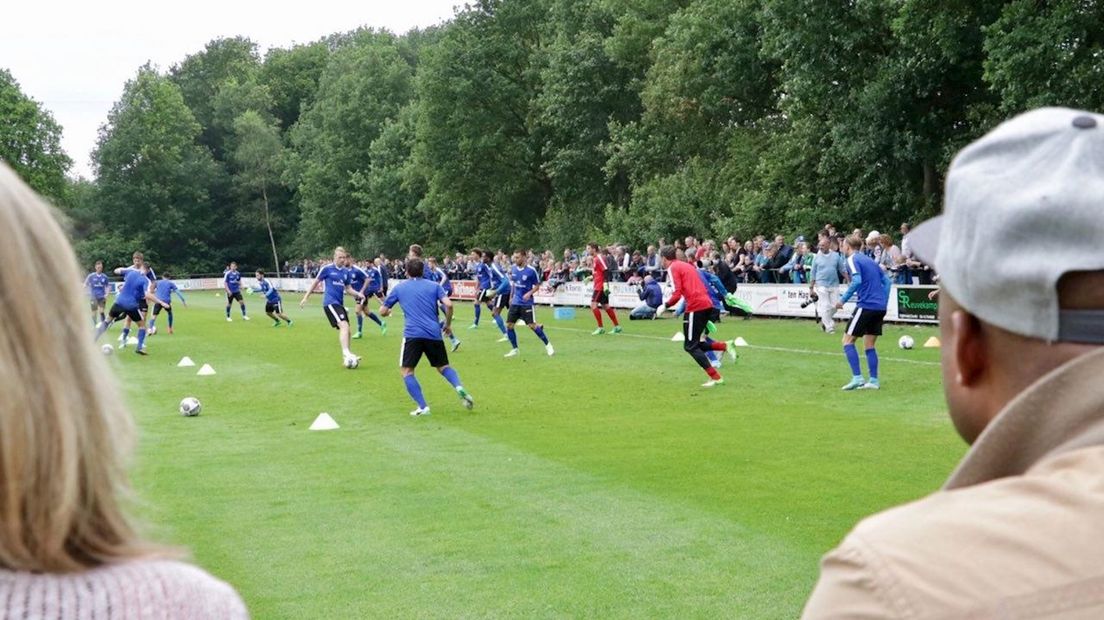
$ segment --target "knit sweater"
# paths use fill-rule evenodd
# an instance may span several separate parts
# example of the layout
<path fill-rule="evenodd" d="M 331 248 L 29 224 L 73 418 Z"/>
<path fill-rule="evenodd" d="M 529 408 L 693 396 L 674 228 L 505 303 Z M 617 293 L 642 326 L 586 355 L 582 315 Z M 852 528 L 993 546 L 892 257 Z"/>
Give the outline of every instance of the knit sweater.
<path fill-rule="evenodd" d="M 248 613 L 242 601 L 232 587 L 191 565 L 167 560 L 136 560 L 128 563 L 99 567 L 78 573 L 64 574 L 41 574 L 0 570 L 0 617 L 39 620 L 65 619 L 86 620 L 139 620 L 248 619 Z"/>

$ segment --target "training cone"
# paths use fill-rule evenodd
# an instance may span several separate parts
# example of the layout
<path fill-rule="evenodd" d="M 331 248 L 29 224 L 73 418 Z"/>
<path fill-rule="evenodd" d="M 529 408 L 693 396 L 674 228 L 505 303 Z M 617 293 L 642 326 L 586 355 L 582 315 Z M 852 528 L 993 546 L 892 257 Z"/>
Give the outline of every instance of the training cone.
<path fill-rule="evenodd" d="M 189 357 L 185 355 L 178 364 L 178 367 L 193 367 L 197 364 Z"/>
<path fill-rule="evenodd" d="M 749 346 L 749 345 L 746 340 L 741 337 L 737 337 L 734 342 L 734 346 L 741 347 L 745 347 Z"/>
<path fill-rule="evenodd" d="M 936 337 L 933 336 L 928 339 L 923 346 L 926 348 L 940 348 L 941 344 L 940 340 Z"/>
<path fill-rule="evenodd" d="M 334 430 L 339 428 L 339 426 L 333 418 L 327 413 L 324 412 L 319 414 L 308 430 Z"/>
<path fill-rule="evenodd" d="M 215 370 L 208 364 L 204 364 L 197 373 L 197 375 L 202 376 L 208 376 L 216 374 Z"/>
<path fill-rule="evenodd" d="M 685 340 L 684 336 L 682 332 L 676 332 L 676 333 L 671 339 L 672 342 L 681 342 Z"/>

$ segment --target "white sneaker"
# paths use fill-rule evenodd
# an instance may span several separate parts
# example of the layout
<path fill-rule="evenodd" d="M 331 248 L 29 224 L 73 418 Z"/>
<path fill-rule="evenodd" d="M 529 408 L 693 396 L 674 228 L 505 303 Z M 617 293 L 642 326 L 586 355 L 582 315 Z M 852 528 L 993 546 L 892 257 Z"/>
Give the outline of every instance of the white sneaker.
<path fill-rule="evenodd" d="M 732 362 L 736 363 L 737 359 L 737 355 L 736 349 L 735 340 L 726 344 L 728 347 L 727 352 Z"/>
<path fill-rule="evenodd" d="M 514 357 L 519 355 L 519 349 L 515 348 L 511 350 L 511 351 L 504 355 L 505 358 Z"/>
<path fill-rule="evenodd" d="M 555 352 L 553 347 L 550 343 L 548 344 L 547 344 L 545 348 L 548 356 L 553 356 Z"/>
<path fill-rule="evenodd" d="M 232 322 L 233 320 L 230 316 L 226 317 L 226 321 L 228 322 Z"/>
<path fill-rule="evenodd" d="M 495 342 L 501 343 L 504 342 L 508 342 L 509 338 L 508 337 L 504 335 Z"/>
<path fill-rule="evenodd" d="M 462 342 L 458 339 L 453 341 L 452 340 L 451 351 L 452 352 L 456 352 L 460 346 Z"/>
<path fill-rule="evenodd" d="M 243 315 L 243 317 L 242 317 L 244 321 L 249 321 L 250 319 L 247 315 Z"/>
<path fill-rule="evenodd" d="M 426 407 L 421 407 L 409 413 L 412 416 L 426 416 L 431 414 L 430 409 L 427 405 Z"/>
<path fill-rule="evenodd" d="M 724 378 L 717 380 L 710 379 L 708 382 L 703 383 L 701 387 L 706 388 L 711 388 L 720 385 L 724 384 Z"/>
<path fill-rule="evenodd" d="M 157 331 L 155 327 L 154 328 L 150 328 L 150 330 L 148 330 L 148 335 L 154 335 L 158 332 Z"/>

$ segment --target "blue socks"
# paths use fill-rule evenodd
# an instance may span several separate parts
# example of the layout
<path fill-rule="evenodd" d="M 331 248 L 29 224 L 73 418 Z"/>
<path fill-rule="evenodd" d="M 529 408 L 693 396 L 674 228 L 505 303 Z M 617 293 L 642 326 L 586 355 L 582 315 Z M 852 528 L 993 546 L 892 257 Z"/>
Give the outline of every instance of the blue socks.
<path fill-rule="evenodd" d="M 447 366 L 441 370 L 442 376 L 455 388 L 461 387 L 461 382 L 457 372 L 450 366 Z"/>
<path fill-rule="evenodd" d="M 478 326 L 481 316 L 481 305 L 477 302 L 474 307 L 474 311 L 475 315 L 474 324 Z"/>
<path fill-rule="evenodd" d="M 514 329 L 507 329 L 506 333 L 513 348 L 516 349 L 518 348 L 516 332 Z"/>
<path fill-rule="evenodd" d="M 129 337 L 130 332 L 130 328 L 124 328 L 122 331 L 122 340 L 125 344 L 126 343 Z"/>
<path fill-rule="evenodd" d="M 494 320 L 496 324 L 500 330 L 504 335 L 507 333 L 507 329 L 503 320 L 500 315 L 494 315 Z"/>
<path fill-rule="evenodd" d="M 363 325 L 363 319 L 364 319 L 363 315 L 359 314 L 357 316 L 357 330 L 358 332 L 362 331 Z"/>
<path fill-rule="evenodd" d="M 844 352 L 851 369 L 853 377 L 861 377 L 861 371 L 859 358 L 855 344 L 849 344 L 844 346 Z"/>
<path fill-rule="evenodd" d="M 156 318 L 151 318 L 150 322 L 149 323 L 149 328 L 152 330 L 155 326 Z"/>
<path fill-rule="evenodd" d="M 138 333 L 138 340 L 137 349 L 140 350 L 144 348 L 144 342 L 146 337 L 147 331 L 143 328 L 139 328 Z"/>
<path fill-rule="evenodd" d="M 542 326 L 536 326 L 533 331 L 539 337 L 546 346 L 549 342 L 549 341 L 545 334 Z"/>
<path fill-rule="evenodd" d="M 876 348 L 865 349 L 865 353 L 867 361 L 870 377 L 873 381 L 878 379 L 878 365 L 879 363 Z"/>
<path fill-rule="evenodd" d="M 420 408 L 425 408 L 426 405 L 419 382 L 414 375 L 409 375 L 404 378 L 405 386 L 410 396 Z"/>
<path fill-rule="evenodd" d="M 373 312 L 369 312 L 368 317 L 368 318 L 374 322 L 378 325 L 382 326 L 382 323 L 380 318 Z"/>

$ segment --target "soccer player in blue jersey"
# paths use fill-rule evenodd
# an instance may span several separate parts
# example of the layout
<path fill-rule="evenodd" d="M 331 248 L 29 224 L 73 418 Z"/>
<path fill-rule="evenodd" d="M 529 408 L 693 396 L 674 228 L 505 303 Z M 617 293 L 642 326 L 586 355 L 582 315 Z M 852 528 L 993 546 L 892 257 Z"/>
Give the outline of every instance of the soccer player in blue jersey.
<path fill-rule="evenodd" d="M 344 305 L 344 296 L 346 292 L 355 296 L 360 294 L 349 286 L 349 273 L 345 268 L 348 262 L 348 254 L 344 248 L 339 246 L 334 251 L 333 262 L 322 267 L 300 302 L 300 308 L 304 307 L 309 298 L 314 292 L 320 282 L 324 284 L 323 299 L 324 312 L 332 327 L 338 330 L 343 357 L 343 363 L 351 359 L 359 361 L 360 357 L 353 354 L 350 349 L 350 328 L 348 320 L 347 310 Z"/>
<path fill-rule="evenodd" d="M 466 408 L 471 409 L 474 403 L 472 396 L 465 390 L 456 371 L 449 364 L 448 357 L 441 336 L 442 332 L 438 318 L 439 307 L 445 308 L 445 326 L 451 327 L 453 308 L 451 300 L 440 285 L 423 278 L 425 266 L 420 258 L 412 257 L 407 260 L 406 270 L 408 279 L 396 285 L 384 301 L 380 311 L 383 316 L 388 317 L 394 304 L 400 304 L 404 313 L 404 324 L 400 368 L 407 391 L 418 407 L 410 414 L 414 416 L 430 415 L 430 410 L 414 372 L 422 356 L 426 356 L 433 367 L 453 386 Z"/>
<path fill-rule="evenodd" d="M 861 252 L 865 242 L 855 235 L 847 238 L 843 247 L 852 280 L 850 285 L 836 306 L 839 310 L 857 291 L 858 297 L 857 308 L 849 323 L 843 339 L 844 353 L 852 372 L 852 380 L 841 388 L 846 391 L 858 389 L 880 389 L 878 374 L 878 356 L 875 347 L 877 339 L 882 333 L 882 327 L 892 284 L 889 278 L 879 267 L 876 262 Z M 859 337 L 863 337 L 870 379 L 865 382 L 861 371 L 860 362 L 855 343 Z"/>
<path fill-rule="evenodd" d="M 266 302 L 265 311 L 268 316 L 274 321 L 273 327 L 280 327 L 280 320 L 285 321 L 290 328 L 294 322 L 283 312 L 282 305 L 282 299 L 278 291 L 270 282 L 265 279 L 265 272 L 262 270 L 256 270 L 255 275 L 259 285 L 253 289 L 254 292 L 264 294 Z"/>
<path fill-rule="evenodd" d="M 469 258 L 473 268 L 477 286 L 476 294 L 474 304 L 474 320 L 469 329 L 477 329 L 481 318 L 481 308 L 484 301 L 484 295 L 491 287 L 491 271 L 489 266 L 484 262 L 483 251 L 477 248 L 472 250 Z"/>
<path fill-rule="evenodd" d="M 224 274 L 224 286 L 227 298 L 227 304 L 225 310 L 227 323 L 232 321 L 231 314 L 232 303 L 236 300 L 239 304 L 243 320 L 248 321 L 249 319 L 241 292 L 241 274 L 237 271 L 237 262 L 231 261 L 228 269 Z"/>
<path fill-rule="evenodd" d="M 114 270 L 114 274 L 124 276 L 129 271 L 137 271 L 144 274 L 147 279 L 147 289 L 149 296 L 155 296 L 157 279 L 155 271 L 144 259 L 144 254 L 136 250 L 132 255 L 132 265 L 128 267 L 122 267 Z M 128 337 L 133 321 L 128 315 L 124 323 L 124 329 L 119 338 L 120 342 L 119 349 L 123 349 L 127 346 Z M 148 296 L 138 296 L 138 309 L 143 317 L 148 316 Z"/>
<path fill-rule="evenodd" d="M 159 302 L 154 308 L 152 317 L 149 323 L 148 335 L 153 335 L 157 333 L 155 323 L 160 311 L 164 308 L 167 314 L 168 330 L 169 335 L 173 334 L 174 320 L 172 306 L 172 293 L 176 293 L 184 306 L 187 307 L 186 300 L 176 285 L 168 274 L 162 274 L 162 278 L 157 283 L 155 287 L 155 296 Z"/>
<path fill-rule="evenodd" d="M 107 290 L 109 285 L 109 280 L 107 275 L 103 273 L 103 261 L 96 261 L 94 267 L 94 271 L 87 276 L 84 285 L 89 297 L 93 320 L 93 325 L 98 326 L 106 321 L 105 311 Z"/>
<path fill-rule="evenodd" d="M 368 296 L 367 290 L 372 277 L 364 268 L 354 263 L 349 265 L 348 269 L 349 273 L 349 285 L 353 290 L 357 292 L 356 303 L 357 332 L 351 338 L 358 339 L 362 338 L 363 321 L 366 314 L 375 322 L 382 327 L 382 323 L 378 316 L 367 310 Z"/>
<path fill-rule="evenodd" d="M 147 275 L 149 271 L 144 265 L 140 265 L 136 268 L 128 268 L 122 272 L 124 276 L 123 284 L 109 312 L 107 321 L 101 324 L 96 335 L 96 339 L 102 336 L 114 322 L 125 319 L 128 323 L 132 322 L 138 324 L 138 344 L 134 352 L 140 355 L 147 355 L 145 348 L 146 331 L 144 314 L 140 307 L 140 301 L 161 304 L 154 294 L 149 291 Z M 124 343 L 129 336 L 130 326 L 123 328 L 123 337 Z"/>
<path fill-rule="evenodd" d="M 540 276 L 534 268 L 527 265 L 527 256 L 525 251 L 519 250 L 514 253 L 514 265 L 510 271 L 509 279 L 512 289 L 510 305 L 506 324 L 507 330 L 507 336 L 512 346 L 511 350 L 504 357 L 514 357 L 519 354 L 517 338 L 514 326 L 519 319 L 524 321 L 545 345 L 547 355 L 554 356 L 554 350 L 541 325 L 536 323 L 535 319 L 533 298 L 540 285 Z"/>
<path fill-rule="evenodd" d="M 387 322 L 370 310 L 369 301 L 373 298 L 378 299 L 381 304 L 386 292 L 386 282 L 383 271 L 376 263 L 378 259 L 375 261 L 366 261 L 364 269 L 368 276 L 367 286 L 364 292 L 365 298 L 361 307 L 361 311 L 367 314 L 368 318 L 377 323 L 381 330 L 381 335 L 386 335 L 387 331 Z"/>
<path fill-rule="evenodd" d="M 483 291 L 483 299 L 492 311 L 492 318 L 503 335 L 497 342 L 506 342 L 508 339 L 506 326 L 501 314 L 502 310 L 508 309 L 510 282 L 501 267 L 494 262 L 494 254 L 489 251 L 484 251 L 482 259 L 484 265 L 488 268 L 490 285 L 489 290 Z"/>
<path fill-rule="evenodd" d="M 447 296 L 451 297 L 453 290 L 451 282 L 447 275 L 438 265 L 435 257 L 430 257 L 424 267 L 424 275 L 425 279 L 438 283 L 443 289 Z M 441 329 L 450 340 L 451 344 L 451 349 L 454 353 L 460 346 L 461 342 L 454 334 L 450 324 L 442 322 Z"/>

